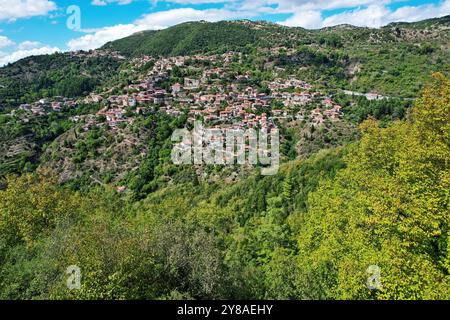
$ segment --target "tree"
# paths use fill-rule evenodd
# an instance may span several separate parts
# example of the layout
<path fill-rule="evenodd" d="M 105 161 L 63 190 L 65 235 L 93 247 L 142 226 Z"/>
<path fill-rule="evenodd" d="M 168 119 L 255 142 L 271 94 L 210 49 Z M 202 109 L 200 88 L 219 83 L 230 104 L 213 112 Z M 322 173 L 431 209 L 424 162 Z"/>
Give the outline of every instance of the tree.
<path fill-rule="evenodd" d="M 448 299 L 450 295 L 448 239 L 450 217 L 448 208 L 450 172 L 449 108 L 450 104 L 449 79 L 437 74 L 433 85 L 426 89 L 414 108 L 411 121 L 397 122 L 386 128 L 380 128 L 375 120 L 366 121 L 361 128 L 364 136 L 347 158 L 348 167 L 340 171 L 335 180 L 324 181 L 318 191 L 310 195 L 309 208 L 299 232 L 298 243 L 301 254 L 298 258 L 299 267 L 305 271 L 305 277 L 301 282 L 301 288 L 307 288 L 312 280 L 318 284 L 319 289 L 312 297 L 346 299 L 367 298 L 390 299 Z M 367 268 L 372 265 L 378 265 L 382 271 L 382 290 L 372 292 L 366 288 Z"/>

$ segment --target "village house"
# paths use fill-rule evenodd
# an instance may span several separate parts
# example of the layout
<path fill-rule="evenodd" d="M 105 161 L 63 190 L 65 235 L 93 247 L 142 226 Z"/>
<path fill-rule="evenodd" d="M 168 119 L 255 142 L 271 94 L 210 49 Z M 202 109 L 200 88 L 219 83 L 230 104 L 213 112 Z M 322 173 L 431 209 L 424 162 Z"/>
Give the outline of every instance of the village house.
<path fill-rule="evenodd" d="M 50 104 L 50 99 L 46 98 L 43 98 L 39 100 L 38 103 L 42 105 L 46 105 Z"/>
<path fill-rule="evenodd" d="M 39 105 L 33 105 L 31 108 L 31 112 L 35 115 L 45 115 L 45 111 L 43 107 Z"/>
<path fill-rule="evenodd" d="M 52 110 L 56 112 L 60 112 L 61 110 L 61 106 L 62 106 L 61 102 L 52 102 Z"/>
<path fill-rule="evenodd" d="M 19 110 L 30 111 L 31 111 L 31 107 L 33 107 L 29 104 L 22 104 L 19 106 Z"/>
<path fill-rule="evenodd" d="M 262 84 L 269 87 L 271 94 L 261 93 L 261 86 L 249 85 L 251 77 L 250 72 L 238 76 L 227 64 L 242 54 L 230 52 L 222 55 L 197 55 L 189 57 L 179 57 L 156 59 L 153 68 L 127 86 L 118 89 L 129 93 L 121 96 L 110 95 L 107 101 L 111 110 L 105 110 L 105 117 L 112 128 L 116 128 L 119 123 L 132 120 L 124 119 L 124 107 L 138 107 L 135 112 L 139 114 L 143 113 L 144 109 L 143 105 L 158 104 L 160 111 L 175 117 L 180 116 L 186 109 L 190 110 L 187 120 L 192 121 L 201 116 L 210 126 L 231 126 L 235 128 L 251 128 L 255 127 L 268 128 L 275 125 L 273 119 L 289 119 L 304 120 L 309 118 L 304 109 L 298 111 L 298 107 L 310 104 L 315 105 L 315 102 L 323 107 L 325 111 L 318 108 L 311 112 L 311 123 L 315 126 L 323 124 L 326 118 L 333 120 L 339 119 L 342 114 L 341 108 L 328 97 L 319 92 L 314 92 L 309 84 L 293 76 L 278 75 L 272 82 L 267 81 Z M 174 66 L 181 68 L 185 66 L 187 58 L 192 61 L 187 68 L 195 70 L 197 75 L 201 74 L 200 78 L 193 76 L 184 78 L 183 83 L 178 82 L 169 86 L 170 95 L 160 87 L 167 88 L 169 83 L 173 80 L 171 72 Z M 269 118 L 266 113 L 259 114 L 269 108 L 274 99 L 285 108 L 272 110 L 272 114 Z M 93 101 L 102 101 L 102 96 L 107 97 L 107 92 L 100 95 L 91 94 L 89 98 Z M 201 71 L 193 65 L 201 61 L 208 61 L 209 67 L 202 67 Z M 146 61 L 146 57 L 136 60 L 136 65 Z M 222 84 L 221 79 L 232 79 L 226 85 Z M 285 69 L 275 67 L 275 70 L 285 71 Z"/>
<path fill-rule="evenodd" d="M 189 90 L 194 90 L 198 89 L 200 85 L 200 81 L 196 79 L 186 78 L 183 80 L 185 81 L 184 85 L 184 89 Z"/>
<path fill-rule="evenodd" d="M 172 90 L 172 94 L 175 95 L 176 95 L 182 91 L 182 87 L 180 83 L 178 83 L 174 84 L 171 88 Z"/>
<path fill-rule="evenodd" d="M 324 114 L 325 115 L 333 120 L 336 120 L 340 118 L 341 114 L 341 106 L 337 105 L 334 105 L 333 108 L 325 111 Z"/>

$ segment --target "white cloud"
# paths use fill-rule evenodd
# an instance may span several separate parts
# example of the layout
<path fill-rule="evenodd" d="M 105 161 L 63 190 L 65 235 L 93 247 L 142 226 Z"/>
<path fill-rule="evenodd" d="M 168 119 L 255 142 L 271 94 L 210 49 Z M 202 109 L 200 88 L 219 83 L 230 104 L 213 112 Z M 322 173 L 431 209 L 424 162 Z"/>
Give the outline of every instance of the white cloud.
<path fill-rule="evenodd" d="M 383 25 L 391 13 L 386 7 L 377 5 L 372 5 L 365 9 L 360 9 L 340 14 L 334 15 L 323 20 L 322 26 L 332 26 L 342 24 L 349 24 L 359 26 L 373 27 L 377 28 Z"/>
<path fill-rule="evenodd" d="M 243 2 L 237 4 L 239 8 L 247 10 L 260 10 L 264 7 L 271 10 L 274 13 L 294 13 L 308 11 L 316 11 L 355 7 L 374 4 L 384 4 L 392 2 L 392 0 L 244 0 Z"/>
<path fill-rule="evenodd" d="M 0 36 L 0 48 L 3 48 L 15 45 L 15 43 L 11 40 L 5 36 Z"/>
<path fill-rule="evenodd" d="M 234 2 L 238 0 L 165 0 L 164 2 L 170 3 L 183 4 L 202 4 L 221 3 Z M 91 4 L 95 6 L 105 6 L 112 3 L 117 3 L 120 5 L 126 5 L 131 3 L 137 0 L 91 0 Z M 161 0 L 151 0 L 151 2 L 156 3 Z"/>
<path fill-rule="evenodd" d="M 25 58 L 29 56 L 41 55 L 50 54 L 60 51 L 59 48 L 55 47 L 45 46 L 41 46 L 41 47 L 27 50 L 23 49 L 20 49 L 14 52 L 7 54 L 0 55 L 0 67 L 5 65 L 19 60 Z"/>
<path fill-rule="evenodd" d="M 414 22 L 426 19 L 437 17 L 442 17 L 450 14 L 450 0 L 447 0 L 441 4 L 443 5 L 425 5 L 416 7 L 408 6 L 402 7 L 397 10 L 391 14 L 389 18 L 394 22 L 405 21 L 410 22 Z"/>
<path fill-rule="evenodd" d="M 90 34 L 74 39 L 70 40 L 67 44 L 69 50 L 73 51 L 80 50 L 86 50 L 95 49 L 100 47 L 110 41 L 126 37 L 134 33 L 145 30 L 145 26 L 139 26 L 132 24 L 127 24 L 125 25 L 118 25 L 110 27 L 106 27 L 99 30 L 92 34 Z"/>
<path fill-rule="evenodd" d="M 98 6 L 105 6 L 110 3 L 117 3 L 120 5 L 125 5 L 129 4 L 133 2 L 133 0 L 94 0 L 90 3 L 93 5 Z"/>
<path fill-rule="evenodd" d="M 231 1 L 229 0 L 168 0 L 165 2 L 168 2 L 180 4 L 204 4 L 219 3 L 236 2 L 232 0 Z"/>
<path fill-rule="evenodd" d="M 405 6 L 391 12 L 387 7 L 378 5 L 372 5 L 364 9 L 360 9 L 335 15 L 327 18 L 323 21 L 323 26 L 331 26 L 344 23 L 359 26 L 378 28 L 393 22 L 413 22 L 431 18 L 444 16 L 450 14 L 450 0 L 446 0 L 446 1 L 438 5 Z"/>
<path fill-rule="evenodd" d="M 450 14 L 450 0 L 446 0 L 438 4 L 431 4 L 416 6 L 405 6 L 393 11 L 384 5 L 387 1 L 376 4 L 371 4 L 366 7 L 360 7 L 356 9 L 347 11 L 324 18 L 321 17 L 321 11 L 316 9 L 312 10 L 299 9 L 291 17 L 284 21 L 278 23 L 289 26 L 299 26 L 309 28 L 318 28 L 332 26 L 342 24 L 349 24 L 357 26 L 378 28 L 393 22 L 413 22 L 436 17 L 441 17 Z M 340 1 L 329 1 L 328 5 L 334 7 L 341 3 L 351 6 L 363 1 L 354 0 Z M 303 8 L 312 6 L 304 4 Z"/>
<path fill-rule="evenodd" d="M 307 11 L 300 11 L 296 13 L 288 19 L 279 23 L 286 26 L 295 27 L 301 27 L 309 29 L 314 29 L 322 27 L 322 15 L 320 11 L 309 10 Z"/>
<path fill-rule="evenodd" d="M 21 43 L 20 43 L 18 47 L 20 51 L 21 50 L 29 50 L 38 48 L 43 46 L 40 42 L 34 41 L 25 41 Z"/>
<path fill-rule="evenodd" d="M 20 18 L 27 18 L 29 17 L 45 15 L 57 8 L 55 2 L 46 0 L 0 0 L 0 20 L 14 20 Z"/>
<path fill-rule="evenodd" d="M 146 15 L 140 19 L 136 21 L 137 25 L 145 26 L 147 29 L 154 30 L 162 29 L 185 22 L 192 21 L 201 21 L 201 20 L 213 22 L 230 19 L 245 18 L 251 17 L 256 15 L 256 13 L 252 13 L 248 11 L 234 11 L 223 9 L 216 9 L 198 10 L 191 8 L 181 8 L 166 11 L 162 11 Z"/>

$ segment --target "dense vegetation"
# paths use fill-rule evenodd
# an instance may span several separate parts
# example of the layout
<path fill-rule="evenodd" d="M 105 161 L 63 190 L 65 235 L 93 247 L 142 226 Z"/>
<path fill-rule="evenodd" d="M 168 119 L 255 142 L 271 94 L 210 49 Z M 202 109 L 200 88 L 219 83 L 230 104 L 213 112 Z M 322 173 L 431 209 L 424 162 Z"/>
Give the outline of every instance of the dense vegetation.
<path fill-rule="evenodd" d="M 0 69 L 0 299 L 431 299 L 450 299 L 450 94 L 448 37 L 450 16 L 411 24 L 397 23 L 378 29 L 340 26 L 313 31 L 260 22 L 187 23 L 160 31 L 142 32 L 108 44 L 101 50 L 30 57 Z M 210 83 L 234 84 L 235 76 L 249 75 L 237 84 L 254 87 L 258 93 L 271 94 L 268 84 L 277 77 L 302 79 L 313 85 L 322 98 L 309 104 L 293 107 L 294 115 L 304 108 L 304 117 L 275 121 L 281 132 L 282 165 L 277 176 L 260 176 L 259 168 L 210 166 L 176 166 L 170 161 L 173 130 L 187 126 L 189 110 L 181 110 L 178 117 L 166 114 L 154 103 L 123 108 L 125 121 L 112 130 L 104 114 L 95 114 L 110 102 L 84 104 L 80 98 L 74 107 L 65 106 L 57 112 L 47 103 L 42 115 L 16 108 L 44 97 L 77 98 L 95 92 L 110 95 L 127 94 L 125 88 L 154 67 L 155 60 L 143 60 L 141 55 L 164 56 L 223 53 L 231 51 L 242 52 L 229 63 L 231 72 L 224 77 L 211 76 Z M 191 57 L 184 68 L 175 67 L 157 86 L 171 92 L 171 86 L 187 77 L 201 77 L 203 63 L 211 67 L 212 62 Z M 334 121 L 327 118 L 321 126 L 311 125 L 310 112 L 322 104 L 323 97 L 330 97 L 344 112 Z M 81 267 L 81 290 L 68 290 L 66 269 L 72 264 Z M 371 291 L 367 286 L 369 266 L 381 268 L 381 288 Z M 256 112 L 260 115 L 285 107 L 276 99 Z M 369 100 L 362 94 L 372 92 L 387 96 L 383 100 Z M 303 88 L 289 88 L 290 92 L 303 92 Z"/>
<path fill-rule="evenodd" d="M 208 23 L 204 22 L 194 22 L 182 24 L 165 30 L 141 32 L 126 38 L 109 43 L 104 46 L 102 55 L 62 53 L 45 56 L 29 57 L 0 69 L 0 110 L 44 97 L 56 96 L 75 97 L 84 95 L 116 78 L 124 61 L 110 56 L 107 52 L 116 51 L 129 57 L 137 57 L 145 54 L 154 56 L 192 55 L 198 53 L 224 52 L 232 50 L 248 52 L 257 48 L 282 46 L 288 48 L 300 49 L 295 59 L 276 59 L 277 65 L 290 66 L 300 72 L 305 80 L 313 81 L 329 89 L 340 89 L 344 88 L 362 92 L 374 91 L 383 94 L 400 97 L 415 97 L 429 79 L 431 72 L 450 72 L 445 62 L 448 58 L 448 28 L 450 16 L 429 20 L 412 24 L 393 24 L 380 29 L 359 28 L 348 26 L 340 26 L 314 31 L 305 30 L 300 28 L 289 28 L 262 22 L 255 23 L 247 21 Z"/>
<path fill-rule="evenodd" d="M 4 176 L 9 173 L 14 173 L 29 172 L 35 170 L 40 162 L 40 157 L 49 144 L 73 127 L 74 123 L 69 120 L 70 116 L 86 114 L 94 111 L 99 108 L 94 105 L 80 105 L 77 109 L 73 109 L 68 111 L 59 113 L 55 112 L 38 117 L 29 117 L 26 122 L 21 119 L 24 114 L 23 110 L 17 110 L 12 114 L 0 114 L 0 176 Z"/>
<path fill-rule="evenodd" d="M 248 52 L 256 48 L 281 46 L 300 50 L 294 59 L 277 59 L 275 63 L 282 66 L 290 66 L 299 72 L 305 80 L 321 83 L 327 88 L 345 88 L 363 92 L 373 91 L 390 96 L 414 98 L 418 94 L 433 72 L 450 72 L 444 62 L 448 59 L 448 29 L 450 22 L 450 16 L 441 18 L 410 24 L 392 24 L 380 29 L 360 28 L 349 26 L 340 26 L 313 31 L 296 28 L 288 28 L 263 22 L 253 23 L 246 21 L 209 23 L 203 22 L 182 24 L 162 31 L 143 32 L 106 44 L 103 49 L 117 51 L 129 56 L 139 56 L 143 54 L 169 56 L 213 52 L 223 52 L 235 50 Z"/>
<path fill-rule="evenodd" d="M 322 151 L 307 160 L 298 160 L 285 164 L 278 175 L 270 177 L 253 175 L 235 184 L 213 184 L 187 181 L 161 188 L 141 201 L 135 201 L 128 195 L 99 187 L 86 193 L 81 193 L 59 186 L 48 171 L 9 177 L 1 184 L 0 199 L 0 299 L 57 298 L 92 299 L 252 298 L 295 299 L 450 299 L 449 211 L 450 169 L 450 80 L 438 73 L 416 102 L 407 120 L 394 122 L 383 126 L 376 120 L 368 120 L 361 125 L 362 137 L 360 141 L 344 147 Z M 68 290 L 66 286 L 66 267 L 77 264 L 82 270 L 81 290 Z M 381 267 L 381 290 L 367 290 L 367 270 L 372 264 Z"/>
<path fill-rule="evenodd" d="M 203 22 L 197 23 L 191 22 L 178 25 L 165 30 L 157 31 L 147 31 L 138 33 L 129 37 L 106 44 L 104 48 L 109 50 L 118 51 L 129 56 L 139 56 L 143 54 L 152 55 L 162 55 L 166 56 L 189 55 L 197 53 L 211 52 L 217 50 L 227 51 L 244 47 L 248 45 L 256 46 L 262 44 L 264 34 L 244 25 L 232 22 L 204 23 Z"/>
<path fill-rule="evenodd" d="M 17 62 L 6 66 L 0 69 L 0 109 L 12 106 L 14 107 L 21 103 L 29 103 L 37 101 L 41 98 L 59 96 L 73 98 L 85 95 L 93 90 L 104 81 L 115 75 L 120 64 L 120 60 L 108 56 L 92 57 L 87 57 L 71 53 L 55 53 L 57 54 L 31 57 L 26 58 Z"/>

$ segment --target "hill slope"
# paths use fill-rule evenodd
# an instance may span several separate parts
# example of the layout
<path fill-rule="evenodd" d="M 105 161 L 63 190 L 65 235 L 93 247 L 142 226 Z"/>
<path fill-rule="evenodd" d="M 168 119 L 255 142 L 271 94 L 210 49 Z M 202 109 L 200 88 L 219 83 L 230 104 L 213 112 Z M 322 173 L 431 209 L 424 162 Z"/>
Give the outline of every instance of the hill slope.
<path fill-rule="evenodd" d="M 186 55 L 204 52 L 244 47 L 248 45 L 259 46 L 269 46 L 284 45 L 290 47 L 306 43 L 323 43 L 331 36 L 342 45 L 384 42 L 409 42 L 413 43 L 427 40 L 446 44 L 450 28 L 450 15 L 446 17 L 426 20 L 415 23 L 394 23 L 379 29 L 361 28 L 348 25 L 342 25 L 316 30 L 307 30 L 300 28 L 290 28 L 275 24 L 264 22 L 253 22 L 245 20 L 237 21 L 223 21 L 215 23 L 201 22 L 188 22 L 166 29 L 158 31 L 148 31 L 140 32 L 125 38 L 108 43 L 102 48 L 118 52 L 130 56 L 139 56 L 143 54 L 171 56 L 176 55 Z"/>
<path fill-rule="evenodd" d="M 226 48 L 230 49 L 240 47 L 251 44 L 256 45 L 261 41 L 265 32 L 251 28 L 244 24 L 239 23 L 222 21 L 217 23 L 195 22 L 184 23 L 161 31 L 146 31 L 135 34 L 129 37 L 106 44 L 103 48 L 114 51 L 118 51 L 129 56 L 138 56 L 143 54 L 154 55 L 163 55 L 167 56 L 176 55 L 186 55 L 201 52 L 207 52 Z"/>
<path fill-rule="evenodd" d="M 401 23 L 391 24 L 379 29 L 363 28 L 346 25 L 342 25 L 318 30 L 307 30 L 300 28 L 290 28 L 274 24 L 262 22 L 239 21 L 214 23 L 198 22 L 187 23 L 160 31 L 142 32 L 120 40 L 109 43 L 102 50 L 117 51 L 132 58 L 144 55 L 172 56 L 232 50 L 259 51 L 262 47 L 271 50 L 279 46 L 290 50 L 300 50 L 302 54 L 281 60 L 283 65 L 291 65 L 294 70 L 302 70 L 309 82 L 325 81 L 329 87 L 345 88 L 363 92 L 374 92 L 392 96 L 415 97 L 433 72 L 449 73 L 449 67 L 445 63 L 450 54 L 447 42 L 450 37 L 450 16 L 427 20 L 414 23 Z"/>
<path fill-rule="evenodd" d="M 6 66 L 0 69 L 0 110 L 3 104 L 5 106 L 35 101 L 43 97 L 61 96 L 70 97 L 76 97 L 91 92 L 94 88 L 105 80 L 110 78 L 117 70 L 121 63 L 121 59 L 116 56 L 108 54 L 93 52 L 72 52 L 68 53 L 58 53 L 50 55 L 32 56 Z"/>
<path fill-rule="evenodd" d="M 395 95 L 415 96 L 432 71 L 448 72 L 448 68 L 443 61 L 448 60 L 449 50 L 447 42 L 450 37 L 450 16 L 428 20 L 415 23 L 395 23 L 379 29 L 361 28 L 343 25 L 319 30 L 307 30 L 300 28 L 290 28 L 266 22 L 236 21 L 224 21 L 215 23 L 199 22 L 189 22 L 159 31 L 145 31 L 107 44 L 100 49 L 89 53 L 82 52 L 29 57 L 0 69 L 0 108 L 10 105 L 34 101 L 38 98 L 57 95 L 72 96 L 83 95 L 110 80 L 123 63 L 114 52 L 118 52 L 126 57 L 191 55 L 198 53 L 223 52 L 232 50 L 247 51 L 264 48 L 282 47 L 295 49 L 306 46 L 314 51 L 325 55 L 332 65 L 340 64 L 346 74 L 341 74 L 332 70 L 330 82 L 339 82 L 341 86 L 355 85 L 351 89 Z M 295 65 L 299 69 L 305 66 L 300 59 Z M 315 80 L 330 74 L 315 74 Z M 322 67 L 320 59 L 316 63 Z"/>

